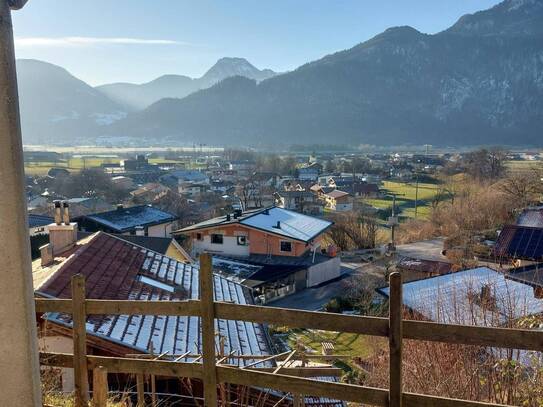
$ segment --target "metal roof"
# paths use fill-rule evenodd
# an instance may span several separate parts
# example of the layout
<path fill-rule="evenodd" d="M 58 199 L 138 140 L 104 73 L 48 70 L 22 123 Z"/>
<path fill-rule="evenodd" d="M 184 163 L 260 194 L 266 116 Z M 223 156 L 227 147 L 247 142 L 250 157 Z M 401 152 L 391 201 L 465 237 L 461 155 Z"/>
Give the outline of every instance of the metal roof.
<path fill-rule="evenodd" d="M 232 215 L 228 218 L 227 216 L 223 216 L 211 219 L 179 230 L 173 233 L 184 233 L 196 230 L 215 227 L 223 226 L 231 224 L 237 224 L 261 230 L 269 233 L 304 242 L 308 242 L 325 231 L 333 222 L 277 207 L 271 207 L 243 213 L 240 217 L 236 218 Z"/>
<path fill-rule="evenodd" d="M 43 215 L 32 214 L 28 214 L 28 220 L 29 228 L 32 228 L 44 226 L 48 225 L 54 222 L 54 219 L 51 217 Z"/>
<path fill-rule="evenodd" d="M 123 232 L 134 229 L 137 226 L 147 226 L 169 222 L 176 220 L 179 217 L 151 206 L 144 205 L 125 208 L 118 208 L 111 211 L 87 215 L 82 217 L 90 220 L 119 232 Z"/>
<path fill-rule="evenodd" d="M 517 220 L 517 225 L 522 226 L 535 227 L 539 228 L 543 228 L 543 207 L 535 207 L 533 208 L 528 208 L 523 211 L 519 216 Z"/>
<path fill-rule="evenodd" d="M 99 232 L 84 244 L 80 245 L 73 255 L 62 264 L 36 289 L 40 293 L 57 298 L 70 298 L 70 278 L 79 272 L 86 277 L 87 298 L 96 299 L 139 300 L 154 300 L 175 301 L 199 298 L 198 267 L 182 263 L 103 232 Z M 90 316 L 87 321 L 88 333 L 142 352 L 150 352 L 152 346 L 154 353 L 182 354 L 186 352 L 201 353 L 201 337 L 200 318 L 194 317 L 127 315 L 106 315 L 102 316 Z M 216 320 L 216 329 L 225 339 L 225 352 L 237 350 L 240 354 L 269 355 L 271 351 L 267 331 L 263 325 L 244 321 Z M 253 304 L 253 299 L 249 290 L 244 286 L 215 274 L 214 278 L 215 300 L 242 304 Z M 44 316 L 47 320 L 68 326 L 72 324 L 71 315 L 51 313 Z"/>
<path fill-rule="evenodd" d="M 435 322 L 446 323 L 485 326 L 502 326 L 508 322 L 524 316 L 543 313 L 543 299 L 535 298 L 533 288 L 529 285 L 506 278 L 506 275 L 486 267 L 477 268 L 415 281 L 403 284 L 403 304 L 410 309 L 430 320 Z M 489 302 L 482 302 L 480 297 L 484 286 L 488 289 L 493 300 Z M 383 295 L 389 296 L 389 287 L 378 289 Z"/>

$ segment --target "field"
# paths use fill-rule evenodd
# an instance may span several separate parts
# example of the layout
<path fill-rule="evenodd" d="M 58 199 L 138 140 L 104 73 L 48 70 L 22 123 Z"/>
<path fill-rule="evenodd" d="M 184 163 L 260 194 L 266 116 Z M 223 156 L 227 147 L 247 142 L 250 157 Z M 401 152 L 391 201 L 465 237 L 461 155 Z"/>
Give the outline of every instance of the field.
<path fill-rule="evenodd" d="M 408 183 L 393 181 L 384 181 L 382 189 L 387 195 L 379 199 L 364 199 L 363 202 L 383 210 L 390 210 L 392 207 L 393 199 L 391 194 L 396 194 L 396 208 L 400 216 L 414 218 L 415 216 L 415 204 L 417 195 L 415 182 Z M 432 202 L 438 192 L 438 185 L 429 183 L 419 183 L 418 190 L 418 194 L 417 217 L 422 218 L 426 218 L 429 216 Z"/>
<path fill-rule="evenodd" d="M 44 176 L 52 168 L 64 168 L 71 172 L 77 172 L 83 169 L 99 167 L 103 164 L 119 163 L 121 159 L 117 157 L 74 157 L 69 159 L 54 161 L 25 161 L 25 174 L 31 176 Z M 161 158 L 150 158 L 148 162 L 152 164 L 161 163 L 169 163 L 173 164 L 178 163 L 183 163 L 183 160 L 176 160 Z"/>
<path fill-rule="evenodd" d="M 543 163 L 540 161 L 521 160 L 517 160 L 513 161 L 508 161 L 506 162 L 506 166 L 510 172 L 518 172 L 529 171 L 535 168 L 539 168 L 540 170 L 543 166 Z"/>

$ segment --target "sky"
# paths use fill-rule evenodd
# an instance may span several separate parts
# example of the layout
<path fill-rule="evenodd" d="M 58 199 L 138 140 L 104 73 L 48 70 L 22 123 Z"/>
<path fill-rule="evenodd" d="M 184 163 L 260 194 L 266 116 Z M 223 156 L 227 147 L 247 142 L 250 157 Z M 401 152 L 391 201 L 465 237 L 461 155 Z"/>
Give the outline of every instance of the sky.
<path fill-rule="evenodd" d="M 191 0 L 30 0 L 23 9 L 13 12 L 13 19 L 17 57 L 38 59 L 60 65 L 77 77 L 92 85 L 116 82 L 143 83 L 164 74 L 181 74 L 198 78 L 221 57 L 243 57 L 260 69 L 269 68 L 279 72 L 291 70 L 305 63 L 353 46 L 368 39 L 392 26 L 410 25 L 422 32 L 430 34 L 444 30 L 465 14 L 488 8 L 498 3 L 498 0 Z"/>

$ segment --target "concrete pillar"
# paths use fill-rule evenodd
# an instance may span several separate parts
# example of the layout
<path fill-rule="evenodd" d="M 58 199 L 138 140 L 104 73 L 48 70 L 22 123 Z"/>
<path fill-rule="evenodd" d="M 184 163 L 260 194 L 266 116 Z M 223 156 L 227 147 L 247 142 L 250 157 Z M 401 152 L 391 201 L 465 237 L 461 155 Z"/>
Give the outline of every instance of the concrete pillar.
<path fill-rule="evenodd" d="M 41 406 L 41 401 L 36 330 L 29 240 L 28 233 L 26 202 L 24 191 L 24 175 L 21 134 L 19 113 L 11 16 L 9 6 L 16 3 L 0 0 L 0 406 Z"/>

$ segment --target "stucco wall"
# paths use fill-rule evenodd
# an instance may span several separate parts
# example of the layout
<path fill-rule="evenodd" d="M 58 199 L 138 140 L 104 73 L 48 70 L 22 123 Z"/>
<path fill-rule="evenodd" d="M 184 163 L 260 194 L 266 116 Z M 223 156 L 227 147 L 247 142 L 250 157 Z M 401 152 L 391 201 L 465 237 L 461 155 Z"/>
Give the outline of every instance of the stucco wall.
<path fill-rule="evenodd" d="M 73 340 L 74 339 L 62 336 L 45 336 L 38 339 L 39 352 L 47 352 L 64 353 L 73 354 Z M 73 392 L 75 387 L 74 380 L 74 372 L 72 368 L 62 368 L 61 370 L 62 386 L 62 390 L 66 392 Z"/>
<path fill-rule="evenodd" d="M 284 238 L 257 230 L 238 225 L 231 225 L 209 230 L 204 230 L 192 233 L 191 236 L 193 240 L 193 254 L 196 255 L 204 251 L 242 256 L 253 254 L 266 254 L 288 256 L 301 256 L 310 248 L 305 243 L 290 239 Z M 214 233 L 223 234 L 223 244 L 212 244 L 210 235 Z M 241 246 L 237 245 L 237 235 L 243 235 L 248 236 L 248 246 Z M 281 241 L 287 241 L 291 242 L 292 252 L 281 252 Z M 321 238 L 315 239 L 315 243 L 319 245 Z M 201 235 L 201 240 L 196 239 L 199 232 Z"/>
<path fill-rule="evenodd" d="M 340 257 L 334 257 L 327 261 L 322 263 L 316 264 L 308 268 L 307 273 L 307 287 L 311 287 L 317 285 L 335 278 L 338 278 L 341 274 Z"/>

